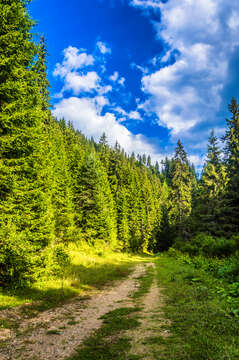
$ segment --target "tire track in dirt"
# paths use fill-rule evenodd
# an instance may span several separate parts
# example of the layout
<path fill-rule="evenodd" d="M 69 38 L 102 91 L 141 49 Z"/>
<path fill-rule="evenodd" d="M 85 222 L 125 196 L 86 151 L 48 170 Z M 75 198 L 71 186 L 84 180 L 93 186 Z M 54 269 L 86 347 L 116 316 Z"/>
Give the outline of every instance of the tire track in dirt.
<path fill-rule="evenodd" d="M 122 307 L 122 302 L 128 306 L 134 306 L 131 297 L 132 293 L 136 291 L 138 284 L 137 278 L 141 277 L 145 272 L 146 268 L 153 265 L 150 263 L 146 264 L 139 264 L 128 278 L 122 281 L 118 281 L 111 287 L 101 291 L 88 300 L 78 301 L 76 300 L 71 303 L 55 309 L 43 312 L 33 319 L 23 319 L 20 327 L 17 332 L 11 331 L 11 340 L 7 342 L 5 347 L 0 348 L 0 360 L 14 360 L 18 359 L 25 360 L 62 360 L 72 355 L 77 347 L 79 345 L 96 330 L 100 328 L 102 324 L 101 316 L 112 310 Z"/>
<path fill-rule="evenodd" d="M 170 321 L 165 318 L 162 309 L 164 302 L 164 298 L 162 294 L 162 289 L 159 288 L 158 283 L 155 278 L 148 293 L 141 299 L 140 304 L 143 308 L 140 314 L 140 318 L 141 326 L 133 330 L 128 331 L 126 335 L 131 339 L 131 349 L 130 354 L 139 356 L 146 360 L 153 360 L 157 359 L 156 355 L 159 350 L 159 344 L 150 344 L 149 339 L 157 338 L 161 337 L 164 339 L 171 335 L 168 330 L 163 330 L 162 327 L 166 325 L 166 327 L 170 325 Z"/>

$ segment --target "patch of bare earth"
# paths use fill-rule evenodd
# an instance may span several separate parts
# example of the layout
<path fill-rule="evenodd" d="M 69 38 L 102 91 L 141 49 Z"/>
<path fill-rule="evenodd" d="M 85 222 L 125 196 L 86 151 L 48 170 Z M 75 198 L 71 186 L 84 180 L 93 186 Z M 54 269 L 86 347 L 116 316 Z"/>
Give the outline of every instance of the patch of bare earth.
<path fill-rule="evenodd" d="M 152 339 L 161 337 L 164 339 L 170 336 L 169 330 L 165 330 L 166 326 L 170 325 L 170 321 L 164 318 L 164 314 L 162 310 L 164 300 L 161 289 L 158 286 L 156 279 L 154 279 L 153 283 L 149 291 L 142 300 L 141 302 L 143 309 L 140 315 L 141 317 L 141 326 L 133 330 L 128 331 L 127 335 L 131 340 L 131 349 L 130 354 L 137 355 L 141 357 L 145 360 L 153 360 L 157 359 L 156 355 L 159 350 L 159 345 L 155 343 L 151 343 L 149 339 Z"/>
<path fill-rule="evenodd" d="M 77 298 L 71 303 L 52 310 L 45 311 L 35 317 L 30 319 L 24 318 L 15 310 L 7 310 L 0 312 L 0 317 L 17 321 L 20 325 L 17 330 L 8 330 L 0 331 L 0 360 L 14 360 L 18 359 L 25 360 L 54 360 L 52 359 L 62 360 L 71 356 L 79 345 L 97 329 L 101 328 L 102 322 L 99 318 L 106 313 L 122 306 L 122 301 L 129 306 L 132 305 L 131 296 L 138 286 L 138 278 L 143 275 L 148 264 L 139 264 L 128 278 L 122 281 L 115 282 L 114 286 L 106 288 L 93 296 L 89 299 L 82 300 L 82 297 Z"/>

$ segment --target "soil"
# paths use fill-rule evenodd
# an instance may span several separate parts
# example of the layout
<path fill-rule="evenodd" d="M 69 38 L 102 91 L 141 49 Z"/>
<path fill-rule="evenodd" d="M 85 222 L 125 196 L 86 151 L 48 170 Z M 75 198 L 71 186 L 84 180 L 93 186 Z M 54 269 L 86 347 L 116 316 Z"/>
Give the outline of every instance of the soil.
<path fill-rule="evenodd" d="M 130 354 L 135 355 L 141 356 L 145 360 L 156 360 L 155 355 L 158 351 L 158 345 L 149 343 L 148 339 L 156 338 L 160 337 L 165 338 L 171 335 L 170 334 L 169 330 L 165 330 L 164 327 L 170 324 L 169 320 L 165 319 L 162 311 L 162 307 L 164 302 L 164 298 L 162 294 L 162 289 L 159 288 L 155 278 L 154 281 L 150 289 L 150 290 L 142 300 L 140 305 L 144 307 L 140 314 L 141 318 L 141 326 L 132 331 L 128 331 L 127 336 L 131 339 L 131 349 Z"/>
<path fill-rule="evenodd" d="M 62 360 L 67 358 L 74 354 L 75 349 L 88 337 L 96 330 L 101 327 L 102 323 L 100 317 L 108 312 L 123 306 L 134 306 L 131 296 L 136 290 L 139 285 L 139 279 L 145 272 L 147 266 L 152 266 L 152 263 L 137 265 L 133 273 L 125 280 L 115 282 L 113 286 L 107 287 L 90 297 L 81 297 L 75 298 L 72 302 L 51 310 L 45 311 L 30 319 L 23 316 L 18 308 L 0 311 L 0 318 L 16 322 L 21 325 L 16 329 L 0 329 L 0 360 L 14 360 L 18 359 L 25 360 Z M 148 335 L 152 332 L 147 333 L 148 323 L 148 319 L 151 317 L 154 306 L 158 301 L 161 295 L 155 282 L 150 291 L 145 297 L 143 301 L 144 306 L 142 323 L 140 328 L 130 335 L 134 338 L 132 343 L 133 349 L 133 353 L 142 353 L 141 349 L 139 345 L 143 336 Z"/>

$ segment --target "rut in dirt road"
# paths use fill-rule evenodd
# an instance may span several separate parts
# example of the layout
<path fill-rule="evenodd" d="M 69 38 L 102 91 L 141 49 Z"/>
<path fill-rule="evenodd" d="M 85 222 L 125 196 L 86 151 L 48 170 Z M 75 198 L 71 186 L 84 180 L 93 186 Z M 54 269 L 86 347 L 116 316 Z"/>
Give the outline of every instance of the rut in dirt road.
<path fill-rule="evenodd" d="M 122 281 L 117 281 L 113 287 L 103 290 L 90 299 L 82 302 L 76 300 L 72 303 L 53 310 L 45 311 L 35 318 L 28 320 L 24 320 L 19 329 L 18 334 L 11 332 L 11 338 L 7 345 L 0 350 L 0 360 L 13 360 L 17 359 L 26 360 L 54 360 L 52 359 L 62 360 L 74 353 L 74 349 L 84 341 L 95 330 L 101 328 L 102 322 L 99 318 L 106 313 L 122 306 L 122 302 L 128 306 L 133 306 L 130 295 L 138 288 L 138 278 L 144 274 L 147 267 L 153 265 L 150 263 L 146 264 L 141 264 L 137 265 L 133 273 L 126 279 Z"/>
<path fill-rule="evenodd" d="M 140 302 L 142 306 L 142 310 L 140 314 L 141 321 L 141 325 L 134 330 L 127 331 L 127 335 L 131 340 L 131 349 L 130 354 L 141 357 L 146 360 L 154 360 L 158 359 L 157 355 L 158 351 L 158 345 L 154 343 L 153 339 L 161 337 L 164 338 L 170 336 L 169 331 L 161 328 L 166 325 L 166 326 L 170 325 L 170 321 L 167 319 L 165 319 L 162 309 L 164 301 L 164 298 L 162 294 L 162 290 L 158 286 L 157 280 L 155 278 L 149 291 L 143 298 Z"/>

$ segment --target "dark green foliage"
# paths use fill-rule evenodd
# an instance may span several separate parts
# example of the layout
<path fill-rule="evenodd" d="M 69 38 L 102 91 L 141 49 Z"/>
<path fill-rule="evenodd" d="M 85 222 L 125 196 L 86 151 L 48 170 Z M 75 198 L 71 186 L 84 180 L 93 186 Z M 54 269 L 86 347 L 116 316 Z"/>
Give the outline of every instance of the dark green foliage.
<path fill-rule="evenodd" d="M 81 229 L 84 239 L 96 245 L 98 240 L 113 245 L 116 241 L 116 235 L 115 212 L 113 200 L 108 181 L 107 176 L 94 153 L 91 153 L 87 158 L 85 163 L 82 167 L 78 187 L 79 185 L 79 192 L 77 200 L 80 206 L 79 221 L 78 225 Z"/>
<path fill-rule="evenodd" d="M 48 153 L 49 161 L 51 164 L 51 184 L 52 196 L 51 200 L 52 204 L 52 210 L 54 214 L 54 230 L 57 241 L 65 242 L 72 240 L 75 232 L 74 214 L 73 193 L 73 181 L 69 166 L 69 160 L 67 154 L 67 150 L 66 137 L 64 131 L 55 120 L 50 118 L 48 129 L 49 148 Z M 66 127 L 65 131 L 67 131 Z"/>
<path fill-rule="evenodd" d="M 187 236 L 187 221 L 191 213 L 192 207 L 192 200 L 193 180 L 194 182 L 193 176 L 190 171 L 186 153 L 179 139 L 176 147 L 173 162 L 172 174 L 171 187 L 169 197 L 169 219 L 170 223 L 174 228 L 176 234 L 183 236 Z"/>
<path fill-rule="evenodd" d="M 227 170 L 228 178 L 228 182 L 224 199 L 224 216 L 222 220 L 227 232 L 230 234 L 232 234 L 239 231 L 239 194 L 238 190 L 239 178 L 239 107 L 235 98 L 233 98 L 229 106 L 229 110 L 231 114 L 231 119 L 227 119 L 227 129 L 223 140 L 225 144 L 224 152 L 225 156 L 225 161 Z"/>
<path fill-rule="evenodd" d="M 209 140 L 208 146 L 207 159 L 203 169 L 202 175 L 198 185 L 198 191 L 195 195 L 195 202 L 193 210 L 193 219 L 195 228 L 194 231 L 204 231 L 218 236 L 223 235 L 223 229 L 219 228 L 218 224 L 221 220 L 222 216 L 224 203 L 223 198 L 228 180 L 225 166 L 221 158 L 221 151 L 220 151 L 217 143 L 217 139 L 212 130 Z"/>
<path fill-rule="evenodd" d="M 211 235 L 204 234 L 199 232 L 198 234 L 188 241 L 185 242 L 184 239 L 179 239 L 181 238 L 176 239 L 174 246 L 176 249 L 194 256 L 197 255 L 203 255 L 207 257 L 222 257 L 229 256 L 235 253 L 239 249 L 239 245 L 238 241 L 234 238 L 229 239 L 225 238 L 214 237 Z"/>
<path fill-rule="evenodd" d="M 41 35 L 40 42 L 38 48 L 38 56 L 37 60 L 35 64 L 34 70 L 37 74 L 37 80 L 38 86 L 40 90 L 41 100 L 41 106 L 46 116 L 46 121 L 50 118 L 49 103 L 50 98 L 48 89 L 50 85 L 47 79 L 46 73 L 47 69 L 46 61 L 47 53 L 45 38 Z"/>
<path fill-rule="evenodd" d="M 25 7 L 25 2 L 19 0 L 9 1 L 0 1 L 1 28 L 0 33 L 0 169 L 0 224 L 2 229 L 6 228 L 11 221 L 13 229 L 11 233 L 12 239 L 9 243 L 14 242 L 14 237 L 19 244 L 19 251 L 9 246 L 9 250 L 16 259 L 16 268 L 11 270 L 15 275 L 11 276 L 11 282 L 24 277 L 24 273 L 28 273 L 31 255 L 30 244 L 35 251 L 48 245 L 53 238 L 53 223 L 50 202 L 51 195 L 48 186 L 48 165 L 44 151 L 45 140 L 43 123 L 44 115 L 41 105 L 40 89 L 37 85 L 38 76 L 34 69 L 34 60 L 37 53 L 37 47 L 32 41 L 32 36 L 30 32 L 33 23 L 28 17 Z M 9 258 L 5 258 L 5 271 L 2 267 L 2 282 L 9 282 L 8 267 L 14 267 L 14 262 Z M 1 233 L 0 243 L 3 247 L 6 241 Z M 24 256 L 19 255 L 22 251 Z M 21 276 L 19 270 L 21 267 Z"/>
<path fill-rule="evenodd" d="M 34 248 L 26 238 L 26 234 L 23 232 L 17 232 L 14 223 L 9 221 L 6 225 L 1 226 L 0 233 L 0 286 L 5 287 L 14 285 L 20 287 L 29 283 L 33 279 L 35 263 L 34 262 Z"/>

